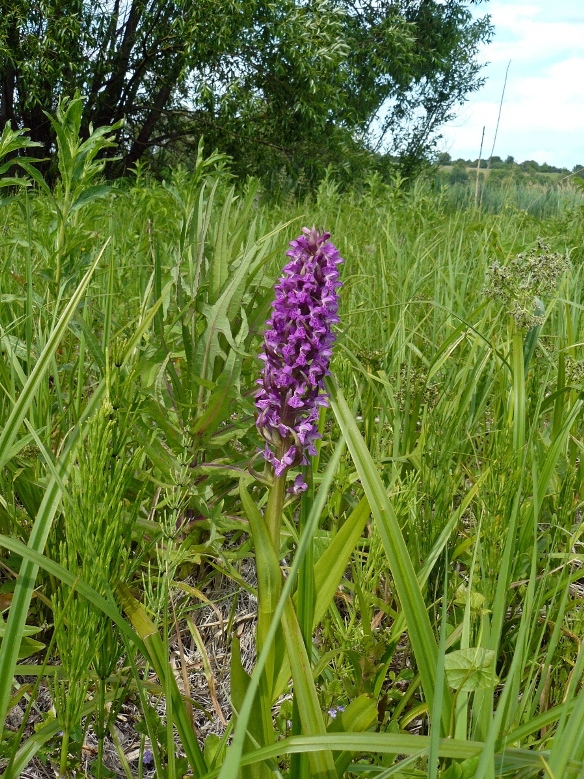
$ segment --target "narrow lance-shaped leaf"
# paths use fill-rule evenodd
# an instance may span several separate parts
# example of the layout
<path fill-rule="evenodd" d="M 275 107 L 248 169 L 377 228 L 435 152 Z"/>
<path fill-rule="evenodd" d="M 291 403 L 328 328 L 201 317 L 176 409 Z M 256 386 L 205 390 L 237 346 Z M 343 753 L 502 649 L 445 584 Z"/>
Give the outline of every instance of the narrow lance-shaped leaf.
<path fill-rule="evenodd" d="M 297 702 L 304 730 L 309 733 L 325 733 L 326 731 L 303 638 L 293 604 L 290 600 L 285 606 L 282 621 L 286 642 L 286 646 L 294 683 L 294 695 Z M 277 600 L 280 594 L 282 576 L 277 557 L 272 545 L 265 522 L 255 507 L 251 505 L 245 489 L 242 484 L 240 492 L 246 504 L 246 509 L 252 530 L 257 563 L 260 610 L 263 602 L 267 601 L 267 612 L 259 616 L 260 621 L 269 616 L 273 622 L 277 617 Z M 324 752 L 312 757 L 312 776 L 319 779 L 337 779 L 331 752 Z M 262 644 L 268 644 L 269 631 L 264 628 L 262 638 Z M 269 710 L 273 701 L 266 701 Z"/>
<path fill-rule="evenodd" d="M 389 500 L 387 492 L 371 456 L 361 436 L 354 418 L 343 396 L 334 380 L 327 379 L 326 384 L 334 413 L 345 438 L 381 536 L 406 622 L 409 636 L 420 673 L 423 689 L 431 711 L 433 704 L 438 653 L 437 646 L 417 577 L 408 552 L 397 518 Z M 443 733 L 449 733 L 451 702 L 445 691 L 441 717 Z"/>
<path fill-rule="evenodd" d="M 60 342 L 84 294 L 109 240 L 102 248 L 75 291 L 50 336 L 11 412 L 0 434 L 0 468 L 6 464 L 9 451 L 40 384 L 49 367 Z"/>
<path fill-rule="evenodd" d="M 20 569 L 6 627 L 5 638 L 0 649 L 0 732 L 4 726 L 13 678 L 15 671 L 22 632 L 25 624 L 39 566 L 34 559 L 23 554 L 24 559 Z M 102 381 L 96 389 L 79 423 L 70 434 L 68 444 L 60 458 L 57 467 L 57 474 L 52 477 L 47 487 L 33 526 L 28 544 L 29 552 L 39 554 L 43 551 L 56 513 L 60 503 L 62 494 L 62 484 L 66 479 L 75 455 L 76 447 L 83 429 L 83 421 L 92 415 L 101 402 L 106 386 Z"/>

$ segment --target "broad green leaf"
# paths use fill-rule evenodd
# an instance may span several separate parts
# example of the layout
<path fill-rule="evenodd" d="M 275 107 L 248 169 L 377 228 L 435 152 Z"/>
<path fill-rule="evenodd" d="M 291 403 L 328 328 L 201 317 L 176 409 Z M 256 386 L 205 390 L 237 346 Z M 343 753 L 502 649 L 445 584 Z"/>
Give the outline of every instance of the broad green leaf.
<path fill-rule="evenodd" d="M 30 636 L 38 634 L 40 632 L 40 628 L 33 626 L 25 625 L 22 631 L 22 636 Z M 6 631 L 6 627 L 4 622 L 0 616 L 0 638 L 4 638 L 5 633 Z"/>
<path fill-rule="evenodd" d="M 364 497 L 351 513 L 329 544 L 314 566 L 316 601 L 314 609 L 314 628 L 318 625 L 324 616 L 336 592 L 351 556 L 362 534 L 370 514 L 368 499 Z"/>
<path fill-rule="evenodd" d="M 465 606 L 468 600 L 470 611 L 480 611 L 483 607 L 486 598 L 480 593 L 473 589 L 469 594 L 467 587 L 462 583 L 456 590 L 454 601 L 457 605 Z"/>
<path fill-rule="evenodd" d="M 226 740 L 211 732 L 205 739 L 204 748 L 204 757 L 207 764 L 212 766 L 221 765 L 224 757 L 226 746 Z"/>
<path fill-rule="evenodd" d="M 76 198 L 70 208 L 71 213 L 96 200 L 107 196 L 111 191 L 111 187 L 107 185 L 96 185 L 84 188 Z"/>
<path fill-rule="evenodd" d="M 33 141 L 24 134 L 29 131 L 28 128 L 13 130 L 11 126 L 11 121 L 7 121 L 3 128 L 0 138 L 0 160 L 7 155 L 24 148 L 39 147 L 43 144 Z M 0 170 L 0 174 L 9 169 L 10 166 L 14 164 L 14 160 L 10 160 L 8 164 L 3 166 Z"/>
<path fill-rule="evenodd" d="M 271 709 L 268 707 L 268 717 L 266 721 L 260 699 L 257 696 L 253 703 L 252 712 L 247 728 L 248 734 L 244 747 L 244 754 L 252 751 L 258 745 L 269 745 L 276 740 L 271 717 Z M 239 639 L 235 635 L 232 642 L 231 671 L 230 679 L 231 699 L 235 716 L 241 707 L 249 685 L 250 677 L 242 666 Z M 242 779 L 263 779 L 273 775 L 265 763 L 258 763 L 242 768 Z M 255 746 L 252 739 L 256 742 Z"/>
<path fill-rule="evenodd" d="M 22 659 L 26 658 L 43 650 L 47 646 L 43 643 L 26 637 L 23 637 L 21 641 L 18 654 L 18 658 Z"/>
<path fill-rule="evenodd" d="M 493 675 L 492 670 L 495 657 L 493 651 L 480 647 L 470 647 L 465 649 L 455 650 L 445 655 L 444 662 L 448 683 L 453 689 L 468 692 L 474 692 L 479 689 L 488 688 L 493 684 Z"/>
<path fill-rule="evenodd" d="M 29 657 L 45 648 L 46 645 L 29 637 L 40 633 L 40 628 L 33 626 L 25 625 L 21 633 L 22 637 L 18 654 L 18 659 L 23 659 Z M 6 626 L 3 619 L 0 616 L 0 647 L 6 632 Z"/>
<path fill-rule="evenodd" d="M 343 711 L 338 713 L 326 730 L 330 733 L 335 732 L 359 732 L 368 730 L 376 723 L 378 716 L 376 700 L 366 695 L 361 695 L 350 703 Z M 333 753 L 335 764 L 335 768 L 339 777 L 343 775 L 352 759 L 353 753 L 345 750 L 339 753 Z"/>

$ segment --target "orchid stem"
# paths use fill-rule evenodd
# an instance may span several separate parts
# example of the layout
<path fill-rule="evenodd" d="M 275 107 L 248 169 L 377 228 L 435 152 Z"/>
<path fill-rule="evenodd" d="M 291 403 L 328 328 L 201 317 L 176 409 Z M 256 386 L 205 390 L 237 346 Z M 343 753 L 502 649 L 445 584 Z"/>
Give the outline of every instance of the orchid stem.
<path fill-rule="evenodd" d="M 271 487 L 265 514 L 265 520 L 270 540 L 275 551 L 278 555 L 280 547 L 280 533 L 285 492 L 286 473 L 279 477 L 275 477 Z"/>

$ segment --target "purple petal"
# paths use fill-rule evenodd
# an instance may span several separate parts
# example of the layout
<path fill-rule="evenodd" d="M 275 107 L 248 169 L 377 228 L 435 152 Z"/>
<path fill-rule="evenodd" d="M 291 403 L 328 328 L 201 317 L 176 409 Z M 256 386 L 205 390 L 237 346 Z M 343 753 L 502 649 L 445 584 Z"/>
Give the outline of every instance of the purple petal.
<path fill-rule="evenodd" d="M 329 233 L 320 233 L 314 228 L 303 228 L 302 234 L 292 241 L 286 254 L 289 259 L 275 288 L 275 298 L 272 304 L 272 312 L 267 322 L 261 359 L 263 363 L 262 377 L 257 382 L 256 404 L 258 415 L 256 423 L 259 431 L 267 442 L 263 457 L 274 467 L 276 475 L 281 476 L 289 468 L 316 452 L 314 441 L 319 438 L 317 423 L 319 408 L 329 404 L 323 389 L 323 379 L 328 373 L 335 335 L 331 328 L 337 321 L 339 280 L 337 266 L 342 260 L 337 249 L 328 241 Z M 279 460 L 274 451 L 274 441 L 281 441 L 287 446 L 286 453 Z M 304 482 L 299 476 L 290 490 L 296 495 Z"/>

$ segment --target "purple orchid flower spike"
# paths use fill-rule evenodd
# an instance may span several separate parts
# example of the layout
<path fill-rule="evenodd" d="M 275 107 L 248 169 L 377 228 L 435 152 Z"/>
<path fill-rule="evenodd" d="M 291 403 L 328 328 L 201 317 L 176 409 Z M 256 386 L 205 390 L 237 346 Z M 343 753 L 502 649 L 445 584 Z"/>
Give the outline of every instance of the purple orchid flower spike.
<path fill-rule="evenodd" d="M 328 374 L 334 336 L 332 325 L 337 322 L 339 277 L 337 266 L 343 261 L 334 245 L 328 241 L 330 234 L 313 229 L 303 228 L 302 235 L 292 241 L 287 255 L 290 259 L 275 287 L 276 296 L 272 306 L 272 313 L 266 324 L 263 349 L 259 356 L 264 365 L 256 399 L 257 415 L 256 426 L 266 442 L 263 455 L 272 466 L 277 477 L 284 475 L 289 468 L 308 462 L 307 455 L 316 455 L 315 441 L 320 437 L 317 428 L 319 407 L 329 405 L 324 390 L 324 379 Z M 292 490 L 296 495 L 307 488 L 302 477 L 297 477 Z"/>

